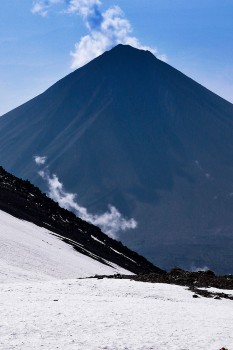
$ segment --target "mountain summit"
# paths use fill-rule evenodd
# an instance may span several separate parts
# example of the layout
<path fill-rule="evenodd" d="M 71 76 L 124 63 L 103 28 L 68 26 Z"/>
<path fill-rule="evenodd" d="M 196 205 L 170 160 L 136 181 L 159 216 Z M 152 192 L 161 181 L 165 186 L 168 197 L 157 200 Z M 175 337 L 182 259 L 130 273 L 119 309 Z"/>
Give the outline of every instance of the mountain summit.
<path fill-rule="evenodd" d="M 0 161 L 5 168 L 18 176 L 30 179 L 44 190 L 45 186 L 38 174 L 33 158 L 36 155 L 46 156 L 48 160 L 47 164 L 52 172 L 57 174 L 68 190 L 78 194 L 79 202 L 93 212 L 104 211 L 109 203 L 115 206 L 126 216 L 135 218 L 138 223 L 137 229 L 124 232 L 118 237 L 125 243 L 163 268 L 168 269 L 176 264 L 187 269 L 207 267 L 219 273 L 233 273 L 233 252 L 233 105 L 214 94 L 167 64 L 155 58 L 152 53 L 136 49 L 129 46 L 119 45 L 61 80 L 42 94 L 0 118 Z"/>

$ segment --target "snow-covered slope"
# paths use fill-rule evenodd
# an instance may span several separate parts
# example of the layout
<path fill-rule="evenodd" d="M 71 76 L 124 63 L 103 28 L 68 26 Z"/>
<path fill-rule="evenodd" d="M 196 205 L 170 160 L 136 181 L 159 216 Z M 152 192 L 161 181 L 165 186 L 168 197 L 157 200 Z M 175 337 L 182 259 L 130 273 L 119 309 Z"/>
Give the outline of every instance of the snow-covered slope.
<path fill-rule="evenodd" d="M 204 298 L 194 299 L 191 293 L 183 287 L 171 285 L 144 283 L 126 280 L 78 280 L 74 280 L 52 281 L 44 283 L 35 283 L 4 285 L 0 285 L 0 306 L 1 310 L 0 329 L 0 349 L 7 350 L 37 350 L 41 349 L 52 350 L 191 350 L 218 350 L 225 346 L 228 350 L 233 350 L 233 335 L 232 331 L 233 317 L 232 300 L 217 300 Z"/>
<path fill-rule="evenodd" d="M 105 264 L 91 258 L 90 252 L 85 256 L 63 241 L 62 237 L 30 222 L 16 218 L 5 212 L 0 210 L 0 308 L 1 312 L 0 325 L 0 350 L 37 350 L 41 349 L 52 350 L 157 350 L 219 350 L 223 345 L 228 349 L 233 349 L 233 337 L 232 332 L 233 314 L 232 301 L 202 298 L 194 299 L 191 292 L 184 287 L 157 283 L 144 283 L 127 280 L 109 279 L 78 279 L 95 274 L 131 273 L 111 263 Z"/>
<path fill-rule="evenodd" d="M 107 266 L 94 259 L 78 252 L 70 245 L 62 241 L 61 239 L 44 228 L 39 227 L 32 223 L 18 219 L 0 210 L 0 283 L 39 280 L 48 280 L 56 278 L 62 279 L 91 276 L 97 274 L 107 274 L 122 273 L 131 274 L 126 270 L 106 261 Z"/>

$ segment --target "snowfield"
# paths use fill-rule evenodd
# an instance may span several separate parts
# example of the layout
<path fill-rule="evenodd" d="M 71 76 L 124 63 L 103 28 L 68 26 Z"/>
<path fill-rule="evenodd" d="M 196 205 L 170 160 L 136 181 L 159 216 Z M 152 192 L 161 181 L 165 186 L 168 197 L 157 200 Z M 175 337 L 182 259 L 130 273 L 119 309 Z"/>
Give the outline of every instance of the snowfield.
<path fill-rule="evenodd" d="M 5 213 L 0 211 L 0 350 L 7 350 L 122 350 L 218 350 L 224 346 L 229 350 L 233 350 L 233 304 L 231 300 L 218 300 L 203 298 L 194 299 L 191 292 L 180 286 L 145 283 L 126 280 L 102 279 L 83 279 L 77 278 L 96 274 L 125 273 L 126 271 L 117 267 L 108 267 L 80 254 L 46 230 L 24 221 L 19 220 Z"/>
<path fill-rule="evenodd" d="M 20 220 L 0 210 L 0 282 L 11 282 L 39 281 L 57 279 L 83 277 L 91 276 L 97 274 L 103 274 L 107 275 L 112 274 L 119 273 L 132 274 L 120 267 L 108 262 L 112 267 L 103 264 L 74 250 L 73 247 L 67 244 L 44 228 L 39 227 L 29 222 Z"/>
<path fill-rule="evenodd" d="M 192 298 L 192 294 L 183 287 L 161 284 L 154 284 L 123 280 L 95 280 L 91 279 L 85 280 L 73 279 L 67 280 L 0 285 L 0 306 L 1 310 L 0 333 L 0 349 L 7 350 L 35 350 L 40 349 L 53 350 L 57 349 L 64 350 L 96 350 L 100 349 L 111 350 L 200 350 L 218 350 L 225 345 L 229 350 L 233 349 L 233 336 L 232 332 L 233 318 L 233 312 L 232 301 L 201 298 L 197 299 Z"/>

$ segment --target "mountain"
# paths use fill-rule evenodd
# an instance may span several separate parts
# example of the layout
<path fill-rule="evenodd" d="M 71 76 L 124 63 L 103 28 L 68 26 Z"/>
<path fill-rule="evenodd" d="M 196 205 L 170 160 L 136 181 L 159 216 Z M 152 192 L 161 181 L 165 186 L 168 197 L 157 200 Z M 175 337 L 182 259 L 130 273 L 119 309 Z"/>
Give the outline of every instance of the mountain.
<path fill-rule="evenodd" d="M 131 251 L 120 243 L 108 237 L 97 228 L 76 217 L 73 213 L 61 208 L 54 202 L 28 181 L 24 181 L 8 173 L 0 166 L 0 217 L 1 269 L 0 284 L 4 280 L 36 280 L 54 278 L 71 278 L 92 276 L 96 274 L 105 274 L 124 273 L 128 274 L 149 272 L 164 273 L 154 266 L 144 258 Z"/>
<path fill-rule="evenodd" d="M 157 59 L 149 52 L 135 49 L 129 46 L 119 45 L 58 82 L 42 94 L 0 118 L 0 162 L 7 170 L 36 184 L 45 191 L 47 186 L 39 176 L 33 157 L 37 155 L 48 157 L 47 165 L 52 173 L 57 174 L 67 190 L 78 194 L 79 203 L 93 213 L 105 211 L 108 204 L 112 204 L 125 216 L 134 218 L 138 224 L 136 229 L 119 233 L 119 239 L 127 245 L 163 268 L 168 269 L 176 265 L 185 269 L 208 268 L 220 273 L 232 273 L 233 269 L 233 214 L 233 105 L 214 94 L 167 64 Z"/>

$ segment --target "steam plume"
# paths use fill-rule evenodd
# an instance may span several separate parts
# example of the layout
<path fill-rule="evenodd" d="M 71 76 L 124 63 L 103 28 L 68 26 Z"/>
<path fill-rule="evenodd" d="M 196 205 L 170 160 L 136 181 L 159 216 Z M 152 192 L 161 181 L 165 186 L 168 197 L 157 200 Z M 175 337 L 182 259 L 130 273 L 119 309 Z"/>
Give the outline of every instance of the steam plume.
<path fill-rule="evenodd" d="M 81 38 L 75 45 L 75 49 L 71 53 L 72 59 L 71 68 L 79 68 L 104 52 L 119 44 L 127 44 L 139 49 L 148 50 L 155 54 L 160 59 L 165 61 L 167 60 L 166 55 L 159 53 L 157 49 L 148 46 L 142 45 L 138 39 L 134 36 L 132 34 L 133 29 L 129 21 L 125 16 L 123 10 L 118 6 L 112 6 L 102 13 L 101 8 L 101 0 L 35 0 L 33 3 L 32 13 L 41 15 L 43 17 L 47 16 L 48 12 L 57 4 L 63 4 L 64 8 L 62 13 L 79 15 L 82 18 L 89 33 Z"/>
<path fill-rule="evenodd" d="M 85 207 L 80 206 L 77 202 L 76 198 L 76 194 L 66 192 L 63 185 L 55 174 L 50 174 L 48 167 L 45 167 L 37 173 L 44 179 L 48 186 L 49 191 L 48 196 L 54 200 L 59 203 L 60 206 L 66 209 L 74 212 L 77 216 L 86 221 L 101 228 L 101 230 L 111 237 L 116 239 L 119 231 L 125 231 L 131 229 L 135 229 L 137 226 L 137 222 L 133 218 L 129 219 L 124 218 L 120 212 L 113 206 L 109 204 L 108 210 L 104 213 L 99 215 L 89 213 Z M 46 163 L 38 162 L 38 158 L 41 159 L 47 159 L 44 157 L 35 156 L 34 158 L 37 165 L 42 165 Z"/>

